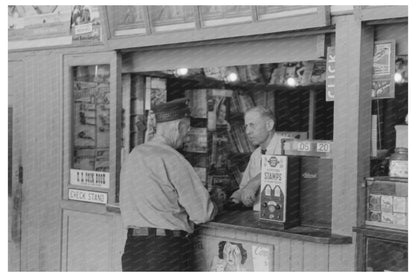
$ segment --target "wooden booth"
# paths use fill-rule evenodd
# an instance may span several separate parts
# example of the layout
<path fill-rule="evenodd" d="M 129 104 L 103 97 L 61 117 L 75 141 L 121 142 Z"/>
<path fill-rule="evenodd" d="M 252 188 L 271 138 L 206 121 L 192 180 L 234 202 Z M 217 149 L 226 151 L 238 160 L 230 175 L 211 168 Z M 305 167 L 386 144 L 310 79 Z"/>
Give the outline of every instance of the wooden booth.
<path fill-rule="evenodd" d="M 397 70 L 391 65 L 381 80 L 372 75 L 373 53 L 378 43 L 387 41 L 390 48 L 389 63 L 400 56 L 407 66 L 407 6 L 346 6 L 30 6 L 9 6 L 9 136 L 12 140 L 9 156 L 9 271 L 120 271 L 126 232 L 122 227 L 119 205 L 119 175 L 124 159 L 135 146 L 144 142 L 152 135 L 149 110 L 156 104 L 182 97 L 190 98 L 191 109 L 191 138 L 182 151 L 209 190 L 219 190 L 227 196 L 237 188 L 250 154 L 256 148 L 247 140 L 243 127 L 243 112 L 255 105 L 264 105 L 274 110 L 277 118 L 277 131 L 292 139 L 285 141 L 283 150 L 290 164 L 296 159 L 296 170 L 288 172 L 288 180 L 298 183 L 295 224 L 284 228 L 259 220 L 259 212 L 251 210 L 229 210 L 211 222 L 198 226 L 195 241 L 196 268 L 202 271 L 221 270 L 216 264 L 220 246 L 227 242 L 238 246 L 246 255 L 239 268 L 248 271 L 352 271 L 365 269 L 361 264 L 365 246 L 374 230 L 364 224 L 361 207 L 366 200 L 361 188 L 365 181 L 384 174 L 371 172 L 371 166 L 380 166 L 395 149 L 390 126 L 402 124 L 395 119 L 384 119 L 391 115 L 406 115 L 408 110 L 395 111 L 397 106 L 407 102 L 407 79 L 395 87 L 392 77 Z M 375 80 L 389 84 L 389 100 L 373 100 L 370 92 L 375 85 Z M 394 240 L 406 245 L 407 233 L 403 225 Z M 373 157 L 374 138 L 372 127 L 379 131 L 379 144 Z M 378 115 L 379 126 L 372 125 L 373 115 Z M 399 264 L 407 264 L 407 250 Z"/>

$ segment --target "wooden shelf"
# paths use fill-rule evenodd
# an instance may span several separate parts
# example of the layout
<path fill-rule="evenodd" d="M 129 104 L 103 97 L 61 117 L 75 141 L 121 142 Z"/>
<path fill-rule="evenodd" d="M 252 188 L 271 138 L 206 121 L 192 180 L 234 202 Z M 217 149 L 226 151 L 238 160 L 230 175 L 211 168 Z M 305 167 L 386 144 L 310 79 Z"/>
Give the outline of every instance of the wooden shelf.
<path fill-rule="evenodd" d="M 227 83 L 224 81 L 204 76 L 203 73 L 195 74 L 189 76 L 183 77 L 177 77 L 173 75 L 164 72 L 156 71 L 151 71 L 142 73 L 142 75 L 161 78 L 173 79 L 180 82 L 185 84 L 184 86 L 189 89 L 206 88 L 210 88 L 227 89 L 249 91 L 291 91 L 304 90 L 308 89 L 312 90 L 317 89 L 315 90 L 321 89 L 325 87 L 325 83 L 316 83 L 304 86 L 291 87 L 281 84 L 270 84 L 251 82 L 244 82 L 242 81 L 234 83 Z"/>

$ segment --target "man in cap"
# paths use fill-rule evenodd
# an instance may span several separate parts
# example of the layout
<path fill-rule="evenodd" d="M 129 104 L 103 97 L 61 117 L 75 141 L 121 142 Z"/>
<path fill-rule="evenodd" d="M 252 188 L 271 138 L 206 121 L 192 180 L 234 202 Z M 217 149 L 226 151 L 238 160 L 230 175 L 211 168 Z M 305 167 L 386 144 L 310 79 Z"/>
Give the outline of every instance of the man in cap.
<path fill-rule="evenodd" d="M 203 223 L 213 219 L 217 212 L 217 207 L 210 199 L 209 194 L 191 165 L 176 149 L 182 146 L 190 128 L 189 109 L 185 99 L 180 99 L 156 106 L 153 110 L 156 118 L 156 133 L 151 140 L 134 148 L 123 165 L 121 170 L 120 195 L 120 207 L 123 224 L 128 230 L 124 253 L 122 257 L 122 271 L 183 271 L 192 270 L 193 243 L 190 236 L 194 229 L 193 225 Z"/>
<path fill-rule="evenodd" d="M 256 106 L 246 111 L 244 118 L 245 124 L 245 131 L 249 140 L 255 145 L 259 145 L 259 147 L 253 151 L 240 183 L 240 188 L 231 195 L 230 199 L 236 203 L 242 203 L 246 206 L 253 206 L 256 202 L 255 210 L 259 210 L 257 195 L 260 187 L 261 177 L 261 156 L 264 154 L 281 154 L 281 139 L 284 138 L 275 132 L 275 118 L 273 112 L 269 109 L 262 106 Z"/>

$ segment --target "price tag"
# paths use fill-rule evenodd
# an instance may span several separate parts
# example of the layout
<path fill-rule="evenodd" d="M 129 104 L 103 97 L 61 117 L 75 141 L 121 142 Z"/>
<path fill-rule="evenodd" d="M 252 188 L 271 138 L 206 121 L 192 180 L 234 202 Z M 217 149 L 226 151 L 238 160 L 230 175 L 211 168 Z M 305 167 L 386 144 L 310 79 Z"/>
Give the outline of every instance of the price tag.
<path fill-rule="evenodd" d="M 331 152 L 331 145 L 328 143 L 322 143 L 318 142 L 317 145 L 317 152 L 323 152 L 327 153 Z"/>
<path fill-rule="evenodd" d="M 297 146 L 297 150 L 300 151 L 307 152 L 311 151 L 311 144 L 308 142 L 299 142 Z"/>

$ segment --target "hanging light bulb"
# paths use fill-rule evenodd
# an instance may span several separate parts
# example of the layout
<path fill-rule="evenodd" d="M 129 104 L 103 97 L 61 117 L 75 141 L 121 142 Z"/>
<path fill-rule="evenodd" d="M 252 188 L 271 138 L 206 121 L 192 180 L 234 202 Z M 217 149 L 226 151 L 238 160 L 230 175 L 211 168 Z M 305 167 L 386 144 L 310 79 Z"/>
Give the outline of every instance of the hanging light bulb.
<path fill-rule="evenodd" d="M 289 77 L 286 82 L 287 85 L 293 87 L 297 86 L 297 82 L 295 78 L 291 77 Z"/>
<path fill-rule="evenodd" d="M 226 77 L 226 81 L 229 82 L 236 82 L 238 79 L 238 75 L 234 72 L 229 73 Z"/>
<path fill-rule="evenodd" d="M 401 83 L 403 82 L 403 78 L 402 74 L 397 72 L 396 74 L 395 72 L 394 79 L 396 83 Z"/>
<path fill-rule="evenodd" d="M 186 76 L 188 73 L 188 68 L 177 68 L 175 72 L 177 76 Z"/>

